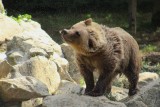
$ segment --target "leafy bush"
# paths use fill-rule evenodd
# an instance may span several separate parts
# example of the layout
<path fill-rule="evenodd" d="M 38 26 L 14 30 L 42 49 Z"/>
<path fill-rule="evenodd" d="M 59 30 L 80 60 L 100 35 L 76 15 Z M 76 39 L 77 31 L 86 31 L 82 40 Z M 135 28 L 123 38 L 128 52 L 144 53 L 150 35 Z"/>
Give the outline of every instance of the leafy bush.
<path fill-rule="evenodd" d="M 156 46 L 149 44 L 150 45 L 146 45 L 142 50 L 142 52 L 146 53 L 149 52 L 153 52 L 158 50 L 157 46 Z"/>
<path fill-rule="evenodd" d="M 18 15 L 18 17 L 15 17 L 11 16 L 13 19 L 19 23 L 22 21 L 27 21 L 25 22 L 31 21 L 32 16 L 28 14 L 23 14 L 25 15 Z"/>

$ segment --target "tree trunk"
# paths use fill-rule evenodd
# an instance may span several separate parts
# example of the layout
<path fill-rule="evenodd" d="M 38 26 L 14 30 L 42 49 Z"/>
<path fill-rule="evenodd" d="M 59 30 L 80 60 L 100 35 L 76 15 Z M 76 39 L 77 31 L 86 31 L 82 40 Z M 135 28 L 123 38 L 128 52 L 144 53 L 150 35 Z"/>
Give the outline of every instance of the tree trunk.
<path fill-rule="evenodd" d="M 136 34 L 136 28 L 137 30 L 136 21 L 137 5 L 137 0 L 129 0 L 129 28 L 131 29 L 131 33 L 134 34 Z"/>
<path fill-rule="evenodd" d="M 152 19 L 152 25 L 155 27 L 160 27 L 160 0 L 153 0 L 153 6 Z"/>

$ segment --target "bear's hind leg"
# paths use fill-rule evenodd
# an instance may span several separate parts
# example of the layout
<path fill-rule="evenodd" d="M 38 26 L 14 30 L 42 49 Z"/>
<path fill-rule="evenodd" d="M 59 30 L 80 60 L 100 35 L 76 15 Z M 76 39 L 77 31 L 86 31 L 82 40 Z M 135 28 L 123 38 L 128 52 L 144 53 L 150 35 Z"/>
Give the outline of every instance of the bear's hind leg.
<path fill-rule="evenodd" d="M 139 77 L 139 69 L 137 65 L 136 67 L 136 65 L 132 63 L 132 64 L 129 65 L 128 69 L 129 70 L 124 73 L 127 78 L 128 78 L 129 84 L 129 91 L 128 95 L 131 96 L 136 94 L 138 90 L 137 85 Z"/>

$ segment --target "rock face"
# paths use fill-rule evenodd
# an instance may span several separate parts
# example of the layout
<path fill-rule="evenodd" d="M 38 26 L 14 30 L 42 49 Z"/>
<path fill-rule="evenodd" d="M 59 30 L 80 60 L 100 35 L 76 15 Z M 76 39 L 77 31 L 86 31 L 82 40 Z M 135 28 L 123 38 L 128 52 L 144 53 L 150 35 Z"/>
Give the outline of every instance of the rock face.
<path fill-rule="evenodd" d="M 34 98 L 32 99 L 27 101 L 23 101 L 21 104 L 21 107 L 40 107 L 41 103 L 42 105 L 43 98 Z"/>
<path fill-rule="evenodd" d="M 24 32 L 19 35 L 16 36 L 18 37 L 14 37 L 7 45 L 7 51 L 6 53 L 8 57 L 8 61 L 13 65 L 23 62 L 27 60 L 32 57 L 39 55 L 40 56 L 44 56 L 48 58 L 52 56 L 54 52 L 58 53 L 58 55 L 62 56 L 62 54 L 60 46 L 54 42 L 52 40 L 49 36 L 45 35 L 47 34 L 41 30 L 37 29 L 39 30 L 30 31 L 28 32 Z"/>
<path fill-rule="evenodd" d="M 15 36 L 17 34 L 21 33 L 22 31 L 22 29 L 17 22 L 10 18 L 0 13 L 0 30 L 1 28 L 0 33 L 0 39 L 1 43 L 3 41 L 5 41 L 5 39 L 12 39 L 14 35 Z"/>
<path fill-rule="evenodd" d="M 74 82 L 74 81 L 68 72 L 69 70 L 69 62 L 64 58 L 63 58 L 56 54 L 54 54 L 53 57 L 53 61 L 56 63 L 58 71 L 61 77 L 61 79 L 66 80 L 68 80 Z"/>
<path fill-rule="evenodd" d="M 81 96 L 74 94 L 62 94 L 64 95 L 60 95 L 50 96 L 46 97 L 43 102 L 42 107 L 53 107 L 54 104 L 54 107 L 78 107 L 76 106 L 81 107 L 126 107 L 125 104 L 118 102 L 109 101 L 107 98 L 103 97 L 93 97 L 85 96 Z"/>
<path fill-rule="evenodd" d="M 45 31 L 41 29 L 41 26 L 37 22 L 31 21 L 26 22 L 22 20 L 18 23 L 12 19 L 4 15 L 0 14 L 0 45 L 5 43 L 7 46 L 6 55 L 4 59 L 2 56 L 0 63 L 0 101 L 2 100 L 6 102 L 29 100 L 30 99 L 40 97 L 45 97 L 43 96 L 54 94 L 58 88 L 61 80 L 58 72 L 59 68 L 62 72 L 63 69 L 65 73 L 67 70 L 68 65 L 68 61 L 62 58 L 62 53 L 60 45 L 53 41 L 50 37 Z M 60 61 L 54 60 L 53 59 L 54 54 L 58 55 Z M 6 40 L 7 38 L 7 42 L 6 44 Z M 63 61 L 63 63 L 59 62 Z M 35 101 L 30 101 L 33 102 Z"/>
<path fill-rule="evenodd" d="M 36 78 L 37 79 L 38 79 L 42 82 L 48 87 L 50 95 L 51 94 L 53 94 L 57 89 L 60 83 L 60 77 L 57 71 L 57 68 L 54 62 L 50 61 L 46 58 L 41 56 L 38 56 L 34 57 L 27 61 L 21 64 L 16 65 L 14 68 L 15 71 L 20 73 L 21 75 L 26 76 L 31 76 Z"/>
<path fill-rule="evenodd" d="M 31 99 L 31 98 L 42 97 L 49 95 L 48 90 L 44 83 L 41 82 L 32 77 L 27 76 L 26 78 L 25 76 L 23 77 L 12 79 L 1 79 L 0 82 L 0 96 L 2 99 L 2 100 L 6 102 L 7 101 L 21 101 Z"/>
<path fill-rule="evenodd" d="M 128 89 L 118 87 L 112 86 L 111 92 L 109 96 L 108 95 L 109 99 L 116 101 L 119 101 L 127 97 L 128 97 Z"/>
<path fill-rule="evenodd" d="M 64 80 L 63 79 L 59 88 L 56 93 L 57 94 L 74 94 L 72 93 L 77 94 L 81 95 L 84 94 L 84 87 L 79 87 L 81 86 L 77 84 L 69 81 Z"/>
<path fill-rule="evenodd" d="M 81 76 L 77 65 L 75 61 L 75 59 L 74 50 L 70 47 L 72 46 L 67 45 L 69 44 L 64 43 L 62 44 L 61 45 L 62 51 L 64 55 L 64 59 L 65 58 L 68 60 L 69 64 L 69 73 L 73 79 L 74 80 L 78 83 L 80 83 L 80 81 L 82 78 L 82 76 Z"/>
<path fill-rule="evenodd" d="M 78 84 L 68 81 L 64 80 L 62 80 L 61 84 L 57 91 L 56 90 L 56 94 L 74 94 L 72 93 L 80 95 L 84 95 L 85 87 L 84 85 L 83 87 Z M 110 95 L 107 96 L 108 98 L 114 101 L 119 101 L 127 97 L 128 97 L 128 89 L 126 89 L 118 87 L 112 86 L 112 89 Z"/>
<path fill-rule="evenodd" d="M 139 88 L 141 88 L 149 83 L 158 79 L 159 77 L 160 76 L 156 73 L 150 72 L 142 72 L 144 73 L 140 73 L 139 76 L 139 80 L 138 84 Z"/>
<path fill-rule="evenodd" d="M 124 100 L 123 103 L 124 101 L 127 106 L 128 107 L 159 107 L 160 103 L 160 79 L 157 80 L 152 82 L 146 86 L 142 88 L 141 89 L 139 93 L 136 95 L 132 97 L 134 98 L 129 98 Z"/>
<path fill-rule="evenodd" d="M 4 11 L 4 7 L 2 3 L 2 0 L 0 0 L 0 13 L 3 13 Z"/>
<path fill-rule="evenodd" d="M 7 61 L 4 61 L 0 63 L 0 79 L 4 78 L 8 78 L 9 73 L 10 73 L 13 68 Z"/>

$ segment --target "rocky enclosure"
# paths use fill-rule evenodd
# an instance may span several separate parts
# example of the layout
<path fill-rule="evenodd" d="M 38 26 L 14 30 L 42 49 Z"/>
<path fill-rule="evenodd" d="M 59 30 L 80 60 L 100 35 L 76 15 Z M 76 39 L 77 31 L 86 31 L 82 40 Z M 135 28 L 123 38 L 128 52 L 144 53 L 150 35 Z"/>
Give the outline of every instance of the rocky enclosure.
<path fill-rule="evenodd" d="M 116 78 L 113 84 L 112 93 L 106 97 L 105 96 L 99 97 L 91 97 L 83 95 L 85 85 L 83 84 L 83 80 L 77 68 L 76 64 L 74 60 L 74 53 L 71 47 L 66 44 L 59 45 L 53 40 L 50 37 L 43 29 L 42 31 L 40 24 L 34 21 L 22 21 L 18 23 L 11 18 L 7 16 L 0 13 L 0 107 L 67 107 L 107 107 L 105 106 L 112 107 L 159 107 L 160 103 L 160 80 L 158 74 L 149 72 L 140 73 L 140 78 L 138 84 L 140 88 L 139 93 L 131 98 L 128 98 L 127 92 L 128 84 L 126 78 L 122 76 Z"/>

